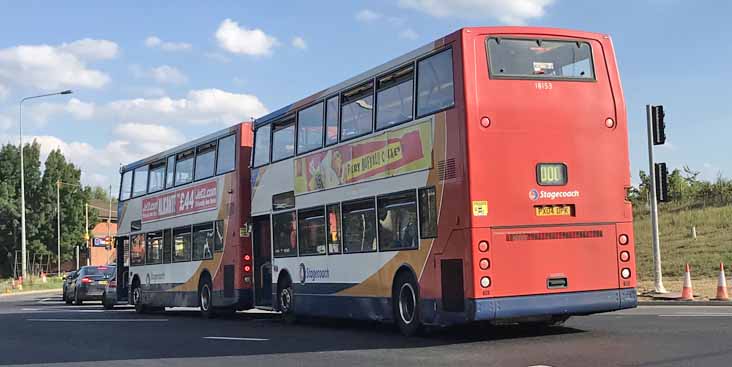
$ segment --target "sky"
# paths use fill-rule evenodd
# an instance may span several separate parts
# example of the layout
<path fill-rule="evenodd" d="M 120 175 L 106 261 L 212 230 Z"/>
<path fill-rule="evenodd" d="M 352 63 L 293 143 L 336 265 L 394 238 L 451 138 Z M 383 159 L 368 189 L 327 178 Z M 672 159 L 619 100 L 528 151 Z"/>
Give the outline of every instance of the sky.
<path fill-rule="evenodd" d="M 24 140 L 36 139 L 41 145 L 43 160 L 50 150 L 57 148 L 82 169 L 82 181 L 87 185 L 111 186 L 117 193 L 119 166 L 242 121 L 266 114 L 466 26 L 524 25 L 557 27 L 605 33 L 612 36 L 623 82 L 630 127 L 631 173 L 636 184 L 639 170 L 648 170 L 645 104 L 663 104 L 666 112 L 667 144 L 656 148 L 656 161 L 666 161 L 671 169 L 687 165 L 708 180 L 732 175 L 732 66 L 732 27 L 727 16 L 732 12 L 732 1 L 618 0 L 611 2 L 568 0 L 453 0 L 291 1 L 269 2 L 241 1 L 172 1 L 85 2 L 4 1 L 0 18 L 0 143 L 18 142 L 18 102 L 22 97 L 71 89 L 74 94 L 27 101 L 23 108 Z"/>

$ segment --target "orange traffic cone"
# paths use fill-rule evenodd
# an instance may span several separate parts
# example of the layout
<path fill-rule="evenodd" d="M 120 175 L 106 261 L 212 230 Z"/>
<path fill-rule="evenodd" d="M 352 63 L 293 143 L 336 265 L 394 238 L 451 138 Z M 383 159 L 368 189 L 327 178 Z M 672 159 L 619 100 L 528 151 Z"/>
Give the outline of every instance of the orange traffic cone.
<path fill-rule="evenodd" d="M 718 279 L 717 292 L 715 300 L 727 301 L 729 298 L 727 288 L 726 280 L 723 263 L 720 262 L 720 270 Z"/>
<path fill-rule="evenodd" d="M 685 269 L 682 292 L 681 297 L 682 300 L 693 300 L 693 294 L 691 281 L 690 268 L 689 264 L 687 262 Z"/>

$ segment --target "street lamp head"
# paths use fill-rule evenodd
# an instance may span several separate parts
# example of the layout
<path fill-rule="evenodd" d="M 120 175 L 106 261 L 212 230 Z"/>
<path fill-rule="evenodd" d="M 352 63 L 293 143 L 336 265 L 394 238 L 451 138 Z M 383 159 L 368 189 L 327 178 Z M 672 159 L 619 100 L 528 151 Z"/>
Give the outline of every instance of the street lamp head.
<path fill-rule="evenodd" d="M 74 92 L 71 90 L 65 90 L 63 91 L 62 91 L 58 94 L 65 95 L 71 94 Z"/>

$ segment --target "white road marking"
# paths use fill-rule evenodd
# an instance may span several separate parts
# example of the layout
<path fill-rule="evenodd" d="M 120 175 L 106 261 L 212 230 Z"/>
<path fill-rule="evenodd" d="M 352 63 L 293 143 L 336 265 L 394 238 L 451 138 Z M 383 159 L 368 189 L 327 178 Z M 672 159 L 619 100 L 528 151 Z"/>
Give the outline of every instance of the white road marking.
<path fill-rule="evenodd" d="M 696 314 L 661 314 L 657 316 L 661 317 L 732 317 L 732 313 L 700 313 Z"/>
<path fill-rule="evenodd" d="M 74 319 L 52 318 L 35 318 L 31 319 L 26 319 L 26 321 L 35 322 L 85 322 L 83 323 L 92 322 L 167 322 L 169 319 L 83 319 Z"/>
<path fill-rule="evenodd" d="M 244 341 L 269 341 L 269 339 L 261 338 L 256 338 L 236 337 L 217 337 L 214 336 L 210 337 L 203 337 L 203 339 L 216 340 L 225 340 Z"/>
<path fill-rule="evenodd" d="M 25 311 L 40 311 L 40 309 L 34 308 L 23 308 L 20 310 Z"/>

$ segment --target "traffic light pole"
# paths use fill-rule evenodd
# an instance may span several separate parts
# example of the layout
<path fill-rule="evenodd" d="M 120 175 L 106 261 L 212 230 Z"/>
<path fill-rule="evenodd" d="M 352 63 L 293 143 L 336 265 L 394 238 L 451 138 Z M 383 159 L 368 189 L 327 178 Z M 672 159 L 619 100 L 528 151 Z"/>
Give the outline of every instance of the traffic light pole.
<path fill-rule="evenodd" d="M 657 182 L 656 182 L 653 152 L 653 147 L 654 143 L 653 136 L 653 122 L 652 109 L 650 105 L 646 105 L 646 109 L 648 133 L 649 178 L 650 182 L 649 195 L 650 193 L 650 209 L 652 233 L 653 258 L 654 266 L 654 289 L 656 293 L 668 293 L 663 285 L 662 276 L 661 260 L 658 221 L 658 214 L 656 188 Z"/>

